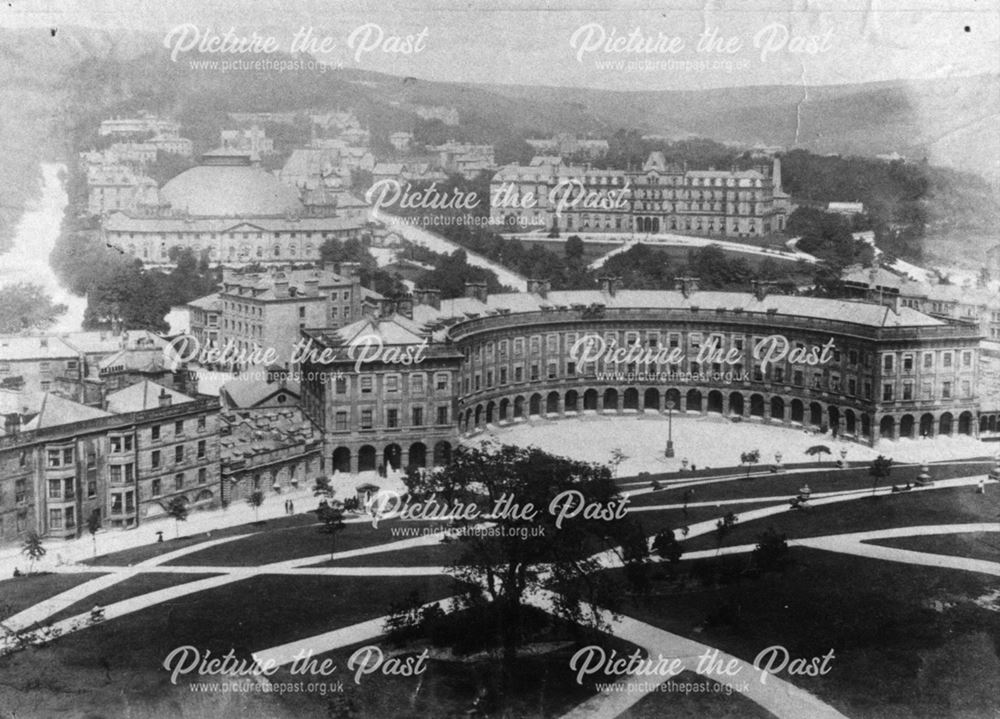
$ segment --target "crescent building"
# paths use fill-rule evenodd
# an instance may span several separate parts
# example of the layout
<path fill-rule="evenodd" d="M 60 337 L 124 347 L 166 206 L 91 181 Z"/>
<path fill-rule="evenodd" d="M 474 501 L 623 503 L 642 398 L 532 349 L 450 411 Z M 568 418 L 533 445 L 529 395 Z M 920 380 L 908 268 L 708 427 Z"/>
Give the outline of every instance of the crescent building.
<path fill-rule="evenodd" d="M 394 314 L 336 330 L 303 330 L 315 349 L 329 349 L 323 362 L 316 352 L 301 363 L 304 411 L 324 430 L 325 453 L 342 472 L 375 469 L 375 465 L 422 466 L 443 462 L 460 435 L 494 424 L 525 421 L 530 417 L 554 419 L 584 414 L 715 413 L 771 425 L 807 427 L 872 445 L 881 438 L 979 434 L 980 331 L 974 324 L 933 318 L 912 308 L 856 301 L 770 295 L 760 288 L 753 293 L 699 291 L 693 278 L 682 279 L 674 291 L 623 290 L 616 278 L 604 278 L 600 290 L 550 291 L 545 282 L 531 281 L 528 292 L 487 295 L 485 285 L 469 284 L 466 297 L 441 301 L 436 291 L 420 291 L 396 304 Z"/>

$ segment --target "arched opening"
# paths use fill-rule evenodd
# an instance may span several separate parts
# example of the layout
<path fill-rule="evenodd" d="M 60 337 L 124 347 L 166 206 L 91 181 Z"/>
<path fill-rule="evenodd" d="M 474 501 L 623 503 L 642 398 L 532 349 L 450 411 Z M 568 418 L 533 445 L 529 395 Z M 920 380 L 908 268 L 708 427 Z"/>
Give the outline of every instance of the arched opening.
<path fill-rule="evenodd" d="M 707 396 L 707 411 L 710 413 L 716 413 L 721 414 L 723 411 L 723 396 L 721 392 L 717 390 L 711 390 Z"/>
<path fill-rule="evenodd" d="M 744 412 L 744 399 L 742 394 L 738 392 L 732 392 L 729 396 L 729 413 L 732 415 L 742 416 Z"/>
<path fill-rule="evenodd" d="M 467 431 L 471 429 L 472 417 L 472 409 L 470 408 L 466 410 L 465 417 L 464 425 L 463 430 Z"/>
<path fill-rule="evenodd" d="M 333 469 L 340 472 L 350 473 L 351 452 L 349 448 L 345 447 L 337 447 L 333 453 L 332 460 Z"/>
<path fill-rule="evenodd" d="M 514 401 L 514 418 L 520 418 L 524 416 L 524 396 L 517 396 Z"/>
<path fill-rule="evenodd" d="M 702 412 L 702 395 L 700 391 L 696 389 L 692 389 L 688 391 L 686 398 L 686 405 L 687 411 L 693 411 Z"/>
<path fill-rule="evenodd" d="M 369 471 L 374 471 L 376 468 L 376 452 L 375 447 L 368 445 L 364 445 L 359 449 L 358 458 L 358 468 L 360 472 Z"/>
<path fill-rule="evenodd" d="M 650 388 L 644 391 L 643 409 L 648 409 L 659 410 L 660 404 L 660 394 L 658 390 L 653 388 Z"/>
<path fill-rule="evenodd" d="M 939 434 L 944 435 L 951 435 L 953 430 L 953 416 L 950 412 L 946 412 L 941 415 L 939 423 Z"/>
<path fill-rule="evenodd" d="M 499 404 L 499 420 L 502 421 L 508 419 L 510 402 L 508 398 L 502 398 Z"/>
<path fill-rule="evenodd" d="M 481 426 L 483 415 L 483 406 L 478 404 L 475 408 L 474 418 L 475 416 L 474 426 L 477 427 Z"/>
<path fill-rule="evenodd" d="M 984 415 L 980 417 L 979 427 L 980 433 L 988 432 L 988 416 Z"/>
<path fill-rule="evenodd" d="M 887 415 L 880 420 L 879 429 L 880 437 L 890 439 L 895 439 L 895 421 L 894 417 Z"/>
<path fill-rule="evenodd" d="M 958 434 L 970 435 L 972 432 L 972 414 L 967 411 L 961 413 L 958 420 Z"/>
<path fill-rule="evenodd" d="M 988 423 L 988 431 L 993 432 L 997 431 L 997 419 L 996 415 L 990 415 Z"/>
<path fill-rule="evenodd" d="M 603 407 L 604 411 L 617 411 L 618 397 L 618 393 L 616 389 L 612 388 L 608 388 L 604 393 L 603 402 Z"/>
<path fill-rule="evenodd" d="M 401 467 L 401 447 L 397 444 L 393 443 L 386 446 L 383 453 L 383 464 L 387 471 L 389 468 L 398 469 Z"/>
<path fill-rule="evenodd" d="M 486 406 L 485 415 L 485 419 L 487 423 L 493 423 L 495 420 L 495 401 L 489 401 Z"/>
<path fill-rule="evenodd" d="M 628 388 L 624 391 L 623 402 L 623 409 L 638 410 L 639 406 L 639 394 L 637 388 Z"/>
<path fill-rule="evenodd" d="M 784 421 L 784 400 L 778 396 L 774 396 L 771 400 L 771 418 L 780 421 Z"/>
<path fill-rule="evenodd" d="M 932 437 L 934 434 L 934 429 L 935 421 L 933 415 L 930 413 L 926 413 L 921 416 L 919 425 L 920 437 Z"/>
<path fill-rule="evenodd" d="M 598 398 L 598 392 L 594 389 L 587 389 L 584 394 L 584 410 L 597 410 Z"/>
<path fill-rule="evenodd" d="M 861 432 L 863 437 L 871 437 L 871 420 L 869 415 L 865 413 L 860 415 L 861 419 Z"/>
<path fill-rule="evenodd" d="M 913 438 L 915 431 L 915 420 L 913 416 L 908 414 L 902 416 L 900 420 L 899 431 L 900 437 Z"/>
<path fill-rule="evenodd" d="M 214 497 L 212 490 L 202 489 L 204 490 L 199 491 L 195 498 L 194 503 L 207 503 L 212 501 Z"/>
<path fill-rule="evenodd" d="M 814 426 L 821 426 L 823 419 L 823 413 L 822 406 L 818 403 L 814 402 L 810 404 L 809 423 Z"/>
<path fill-rule="evenodd" d="M 804 407 L 802 402 L 797 399 L 793 399 L 790 404 L 791 416 L 791 421 L 794 422 L 802 423 L 804 418 Z"/>
<path fill-rule="evenodd" d="M 541 406 L 542 398 L 540 394 L 536 393 L 530 396 L 529 403 L 529 415 L 539 415 L 541 411 Z"/>
<path fill-rule="evenodd" d="M 410 445 L 408 456 L 408 463 L 410 467 L 426 467 L 427 451 L 426 445 L 421 442 L 416 442 Z"/>
<path fill-rule="evenodd" d="M 553 391 L 547 395 L 546 402 L 546 413 L 551 414 L 557 414 L 559 411 L 559 392 Z"/>
<path fill-rule="evenodd" d="M 759 394 L 752 394 L 750 400 L 750 416 L 763 417 L 764 413 L 765 402 L 763 396 Z"/>
<path fill-rule="evenodd" d="M 830 405 L 827 410 L 828 424 L 834 437 L 840 432 L 840 412 L 838 407 Z"/>
<path fill-rule="evenodd" d="M 578 402 L 579 400 L 577 391 L 573 390 L 569 390 L 566 394 L 564 399 L 565 411 L 574 411 L 574 412 L 578 410 Z"/>
<path fill-rule="evenodd" d="M 450 463 L 452 449 L 450 443 L 446 441 L 440 441 L 435 444 L 433 454 L 433 462 L 434 466 L 443 466 Z"/>
<path fill-rule="evenodd" d="M 856 435 L 856 416 L 853 410 L 849 409 L 845 411 L 845 432 L 849 435 Z"/>

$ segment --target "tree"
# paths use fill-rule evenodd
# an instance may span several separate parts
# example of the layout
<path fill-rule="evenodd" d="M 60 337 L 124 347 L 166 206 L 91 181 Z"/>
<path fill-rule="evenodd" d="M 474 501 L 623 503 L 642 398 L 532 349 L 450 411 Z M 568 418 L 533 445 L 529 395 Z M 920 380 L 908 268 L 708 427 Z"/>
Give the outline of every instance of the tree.
<path fill-rule="evenodd" d="M 652 547 L 654 552 L 663 559 L 670 563 L 671 570 L 671 574 L 675 573 L 683 552 L 680 542 L 676 539 L 674 531 L 668 529 L 658 534 L 654 540 Z"/>
<path fill-rule="evenodd" d="M 0 333 L 4 334 L 46 329 L 54 323 L 58 317 L 67 311 L 67 306 L 63 304 L 53 304 L 51 296 L 38 284 L 23 282 L 13 284 L 0 288 Z"/>
<path fill-rule="evenodd" d="M 873 460 L 868 471 L 873 480 L 872 495 L 873 497 L 880 480 L 887 478 L 890 474 L 893 462 L 893 458 L 887 458 L 880 455 Z"/>
<path fill-rule="evenodd" d="M 759 449 L 754 449 L 754 450 L 741 453 L 741 464 L 747 465 L 747 479 L 749 479 L 752 465 L 759 463 L 761 454 Z"/>
<path fill-rule="evenodd" d="M 617 478 L 619 467 L 628 457 L 621 448 L 612 448 L 609 464 L 613 476 Z"/>
<path fill-rule="evenodd" d="M 717 545 L 717 557 L 721 549 L 721 547 L 725 539 L 735 527 L 739 520 L 732 511 L 725 513 L 724 517 L 716 522 L 716 526 L 715 533 Z"/>
<path fill-rule="evenodd" d="M 638 578 L 629 568 L 644 568 L 649 548 L 625 510 L 627 500 L 621 497 L 608 467 L 555 456 L 533 447 L 487 447 L 459 447 L 448 466 L 435 473 L 410 473 L 406 480 L 413 501 L 427 502 L 432 500 L 455 513 L 452 519 L 456 527 L 473 525 L 488 516 L 493 526 L 490 532 L 460 532 L 456 541 L 462 543 L 462 551 L 450 572 L 457 580 L 476 589 L 465 596 L 459 608 L 471 609 L 490 620 L 477 625 L 477 631 L 486 630 L 483 638 L 501 649 L 501 682 L 507 682 L 516 661 L 519 644 L 525 640 L 525 598 L 543 589 L 557 589 L 555 614 L 570 621 L 600 623 L 599 617 L 587 617 L 583 605 L 588 602 L 615 609 L 623 593 L 604 568 L 600 555 L 591 553 L 602 546 L 620 556 L 630 582 Z M 583 507 L 602 509 L 602 514 L 580 512 Z M 499 501 L 514 511 L 497 511 Z M 576 512 L 571 514 L 566 500 L 575 502 Z M 469 517 L 468 507 L 476 508 L 477 516 Z"/>
<path fill-rule="evenodd" d="M 317 516 L 322 525 L 319 531 L 330 535 L 331 543 L 331 561 L 334 557 L 335 549 L 336 535 L 346 527 L 343 521 L 344 508 L 342 504 L 337 501 L 328 502 L 325 498 L 320 503 L 316 511 Z"/>
<path fill-rule="evenodd" d="M 102 523 L 99 509 L 94 509 L 88 517 L 86 523 L 86 527 L 92 538 L 93 546 L 93 555 L 97 557 L 96 538 L 96 534 L 102 526 Z"/>
<path fill-rule="evenodd" d="M 167 514 L 175 520 L 175 537 L 179 537 L 179 523 L 187 520 L 189 513 L 188 504 L 185 498 L 178 496 L 170 500 L 167 507 Z"/>
<path fill-rule="evenodd" d="M 33 569 L 35 562 L 45 556 L 47 551 L 43 545 L 40 535 L 34 531 L 30 531 L 25 538 L 22 544 L 21 553 L 29 558 L 29 574 L 33 573 Z"/>
<path fill-rule="evenodd" d="M 329 478 L 325 476 L 317 476 L 315 479 L 315 483 L 313 489 L 313 497 L 320 496 L 329 498 L 333 496 L 334 492 Z"/>
<path fill-rule="evenodd" d="M 253 490 L 247 498 L 247 503 L 254 509 L 255 515 L 255 521 L 259 521 L 259 509 L 262 504 L 265 496 L 261 490 Z"/>
<path fill-rule="evenodd" d="M 584 244 L 581 238 L 577 235 L 572 235 L 567 238 L 564 248 L 565 257 L 569 261 L 577 260 L 578 261 L 582 259 L 584 254 Z"/>
<path fill-rule="evenodd" d="M 758 542 L 752 553 L 752 560 L 755 566 L 762 572 L 780 570 L 787 564 L 789 551 L 786 535 L 778 533 L 772 526 L 757 537 Z"/>

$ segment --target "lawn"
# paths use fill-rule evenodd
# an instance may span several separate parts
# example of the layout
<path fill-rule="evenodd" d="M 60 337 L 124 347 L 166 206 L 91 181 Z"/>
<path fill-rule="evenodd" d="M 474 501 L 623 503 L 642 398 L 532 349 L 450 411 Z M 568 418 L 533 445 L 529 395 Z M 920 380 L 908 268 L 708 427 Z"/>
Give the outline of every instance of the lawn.
<path fill-rule="evenodd" d="M 159 572 L 151 572 L 136 575 L 99 591 L 53 615 L 48 621 L 55 622 L 89 611 L 96 605 L 104 606 L 165 588 L 215 576 L 214 574 L 183 574 Z"/>
<path fill-rule="evenodd" d="M 773 715 L 749 699 L 734 691 L 729 687 L 707 679 L 692 672 L 683 672 L 673 679 L 673 684 L 663 684 L 664 690 L 654 692 L 641 699 L 630 709 L 619 715 L 617 719 L 660 719 L 664 717 L 676 717 L 696 719 L 707 717 L 714 719 L 773 719 Z M 731 694 L 726 694 L 727 687 Z"/>
<path fill-rule="evenodd" d="M 170 552 L 214 539 L 232 536 L 238 536 L 263 531 L 272 531 L 297 528 L 316 524 L 316 516 L 310 513 L 272 519 L 258 523 L 250 523 L 189 535 L 183 535 L 178 538 L 169 538 L 170 531 L 165 533 L 168 537 L 161 543 L 153 543 L 99 556 L 95 558 L 84 560 L 85 564 L 117 566 L 130 566 Z"/>
<path fill-rule="evenodd" d="M 462 544 L 456 541 L 438 542 L 430 545 L 401 550 L 381 552 L 333 560 L 327 560 L 312 566 L 335 566 L 352 567 L 371 566 L 375 567 L 398 566 L 407 567 L 430 566 L 450 566 L 460 555 L 462 551 Z"/>
<path fill-rule="evenodd" d="M 908 550 L 1000 562 L 1000 531 L 996 532 L 980 532 L 893 538 L 870 541 L 869 543 L 883 546 L 894 547 Z"/>
<path fill-rule="evenodd" d="M 791 539 L 909 526 L 986 522 L 995 521 L 1000 511 L 1000 493 L 980 495 L 971 487 L 932 489 L 848 500 L 827 505 L 818 505 L 807 511 L 791 511 L 760 519 L 740 523 L 723 539 L 722 546 L 731 546 L 755 543 L 758 535 L 771 526 Z M 712 534 L 694 538 L 684 543 L 685 551 L 716 548 L 716 536 Z"/>
<path fill-rule="evenodd" d="M 344 529 L 336 534 L 334 545 L 331 541 L 331 535 L 320 531 L 320 525 L 314 523 L 309 525 L 290 528 L 275 532 L 264 526 L 258 534 L 211 547 L 168 561 L 165 565 L 188 566 L 255 566 L 316 556 L 317 562 L 322 560 L 323 555 L 330 556 L 332 546 L 338 552 L 401 541 L 407 537 L 394 536 L 393 528 L 414 527 L 428 527 L 430 522 L 383 520 L 375 530 L 369 522 L 354 522 L 345 525 Z"/>
<path fill-rule="evenodd" d="M 794 657 L 819 658 L 832 649 L 835 653 L 829 675 L 821 677 L 781 676 L 822 698 L 851 719 L 887 719 L 955 717 L 970 719 L 993 716 L 1000 710 L 1000 696 L 996 692 L 996 677 L 1000 675 L 1000 661 L 995 650 L 1000 638 L 1000 616 L 973 603 L 996 586 L 996 578 L 954 570 L 912 566 L 794 547 L 791 551 L 792 565 L 783 573 L 759 577 L 731 574 L 729 584 L 713 587 L 687 583 L 683 589 L 670 580 L 656 581 L 651 594 L 625 602 L 622 613 L 722 649 L 750 662 L 765 648 L 781 644 Z M 748 557 L 723 557 L 723 564 L 738 569 L 747 566 Z"/>
<path fill-rule="evenodd" d="M 0 619 L 14 614 L 85 582 L 104 575 L 96 573 L 51 573 L 27 575 L 6 580 L 0 581 Z"/>
<path fill-rule="evenodd" d="M 871 489 L 872 481 L 866 466 L 839 470 L 828 466 L 824 469 L 814 472 L 787 474 L 773 474 L 769 472 L 752 472 L 749 480 L 737 479 L 705 483 L 704 485 L 691 487 L 693 491 L 690 502 L 720 501 L 761 496 L 795 496 L 803 485 L 808 484 L 813 493 L 867 489 Z M 986 473 L 992 467 L 991 463 L 930 465 L 931 478 L 939 479 L 972 476 Z M 687 488 L 666 488 L 633 498 L 629 504 L 636 506 L 683 503 Z M 894 468 L 887 482 L 883 479 L 879 486 L 904 485 L 908 482 L 915 482 L 921 467 L 910 465 Z"/>

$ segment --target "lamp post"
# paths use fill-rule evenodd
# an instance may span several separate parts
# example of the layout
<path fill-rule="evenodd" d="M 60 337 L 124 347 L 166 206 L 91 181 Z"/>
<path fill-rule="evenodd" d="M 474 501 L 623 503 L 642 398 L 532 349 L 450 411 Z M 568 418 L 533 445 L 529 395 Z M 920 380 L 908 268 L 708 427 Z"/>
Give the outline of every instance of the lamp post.
<path fill-rule="evenodd" d="M 672 437 L 672 412 L 675 406 L 673 400 L 667 400 L 666 406 L 668 413 L 668 438 L 665 453 L 666 458 L 673 458 L 675 455 Z"/>

